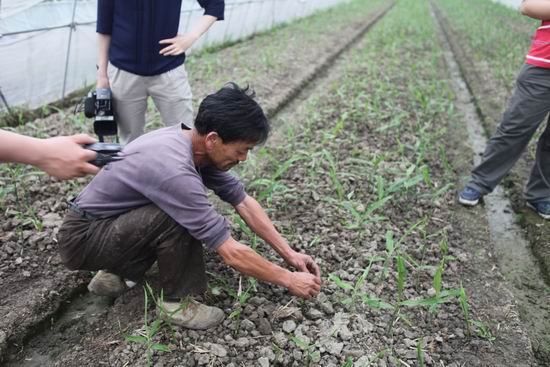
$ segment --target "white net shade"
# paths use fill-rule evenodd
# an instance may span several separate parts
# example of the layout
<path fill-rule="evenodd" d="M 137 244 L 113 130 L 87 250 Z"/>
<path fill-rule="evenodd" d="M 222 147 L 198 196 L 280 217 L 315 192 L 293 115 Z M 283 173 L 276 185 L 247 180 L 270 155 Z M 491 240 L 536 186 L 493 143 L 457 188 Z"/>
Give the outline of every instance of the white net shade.
<path fill-rule="evenodd" d="M 97 0 L 73 0 L 51 1 L 21 0 L 0 0 L 0 89 L 10 107 L 35 108 L 47 103 L 61 99 L 65 95 L 95 82 L 97 54 L 95 26 L 97 6 Z M 309 15 L 317 10 L 333 6 L 346 0 L 226 0 L 225 20 L 214 24 L 212 28 L 193 46 L 191 52 L 205 46 L 236 40 L 273 27 L 278 24 Z M 205 13 L 195 0 L 183 0 L 181 12 L 179 33 L 184 33 Z M 5 111 L 6 107 L 0 98 L 0 111 Z"/>

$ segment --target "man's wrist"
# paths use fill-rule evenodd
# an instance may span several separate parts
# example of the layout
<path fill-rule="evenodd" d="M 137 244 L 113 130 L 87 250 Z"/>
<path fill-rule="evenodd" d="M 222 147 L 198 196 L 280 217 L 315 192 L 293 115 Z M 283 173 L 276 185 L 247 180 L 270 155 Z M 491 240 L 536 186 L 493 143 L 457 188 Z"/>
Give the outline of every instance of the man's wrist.
<path fill-rule="evenodd" d="M 281 279 L 281 286 L 287 289 L 289 289 L 292 283 L 292 272 L 286 269 L 283 269 L 283 273 L 280 279 Z"/>

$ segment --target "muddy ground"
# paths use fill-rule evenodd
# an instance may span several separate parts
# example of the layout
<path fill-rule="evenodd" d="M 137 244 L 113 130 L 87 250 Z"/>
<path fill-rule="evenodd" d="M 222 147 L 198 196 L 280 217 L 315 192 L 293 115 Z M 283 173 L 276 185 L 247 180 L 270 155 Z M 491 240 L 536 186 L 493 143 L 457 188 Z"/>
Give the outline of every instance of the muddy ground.
<path fill-rule="evenodd" d="M 281 366 L 360 366 L 371 365 L 520 366 L 545 365 L 534 357 L 532 339 L 521 321 L 519 304 L 500 268 L 485 211 L 467 211 L 457 205 L 451 185 L 458 186 L 474 155 L 459 124 L 464 115 L 451 109 L 454 95 L 436 25 L 427 3 L 411 0 L 398 2 L 388 13 L 391 2 L 355 2 L 327 16 L 355 14 L 356 18 L 334 33 L 321 13 L 308 20 L 203 56 L 188 68 L 198 75 L 193 83 L 196 97 L 214 88 L 205 79 L 221 82 L 231 75 L 254 82 L 261 102 L 272 112 L 275 135 L 238 174 L 267 209 L 277 226 L 293 246 L 314 256 L 321 266 L 325 282 L 322 293 L 314 301 L 302 302 L 278 287 L 253 282 L 222 264 L 214 253 L 206 257 L 211 286 L 205 301 L 224 309 L 228 317 L 221 326 L 202 332 L 163 328 L 153 339 L 169 346 L 170 352 L 154 352 L 154 366 Z M 146 346 L 126 341 L 124 335 L 136 335 L 144 331 L 144 293 L 139 286 L 113 301 L 88 295 L 84 289 L 92 274 L 64 270 L 55 252 L 55 235 L 65 208 L 64 199 L 80 190 L 86 179 L 64 184 L 36 174 L 13 166 L 1 174 L 13 176 L 19 186 L 5 197 L 0 256 L 0 285 L 5 295 L 0 301 L 0 339 L 7 365 L 46 366 L 146 366 Z M 83 124 L 70 126 L 58 116 L 21 129 L 48 135 L 88 128 Z M 251 56 L 272 46 L 281 38 L 287 53 L 273 52 L 276 62 Z M 232 295 L 241 282 L 251 297 L 239 304 Z M 255 243 L 232 217 L 236 237 L 251 245 Z M 449 295 L 464 286 L 469 311 L 464 313 L 458 296 Z M 340 54 L 342 33 L 349 42 L 366 31 L 346 52 Z M 274 253 L 260 242 L 259 251 L 273 261 L 278 261 Z M 437 301 L 434 307 L 406 306 L 420 300 Z M 150 110 L 151 128 L 158 126 L 158 115 Z M 150 302 L 146 312 L 150 320 L 158 316 Z M 342 282 L 357 286 L 355 294 L 341 286 Z M 157 278 L 153 270 L 146 279 L 154 286 Z M 220 65 L 215 59 L 237 60 Z M 269 178 L 269 183 L 257 183 L 258 177 Z M 367 267 L 370 271 L 363 282 L 359 282 Z M 303 30 L 316 29 L 315 38 Z M 227 206 L 219 209 L 230 215 Z"/>

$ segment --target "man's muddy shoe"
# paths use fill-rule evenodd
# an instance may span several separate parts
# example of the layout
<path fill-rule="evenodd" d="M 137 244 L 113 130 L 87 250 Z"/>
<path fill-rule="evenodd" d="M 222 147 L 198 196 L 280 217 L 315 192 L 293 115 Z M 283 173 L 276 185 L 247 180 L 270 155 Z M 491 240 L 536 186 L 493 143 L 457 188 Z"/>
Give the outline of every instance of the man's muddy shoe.
<path fill-rule="evenodd" d="M 466 186 L 459 194 L 459 202 L 464 205 L 469 206 L 474 206 L 478 204 L 482 196 L 480 192 L 473 188 Z"/>
<path fill-rule="evenodd" d="M 101 270 L 97 272 L 97 273 L 88 285 L 88 290 L 92 293 L 97 295 L 111 297 L 115 298 L 125 292 L 129 287 L 120 276 L 110 273 L 106 271 Z"/>
<path fill-rule="evenodd" d="M 205 330 L 215 326 L 222 322 L 225 316 L 224 312 L 220 309 L 202 304 L 193 300 L 190 300 L 182 303 L 176 302 L 163 302 L 164 309 L 161 313 L 161 317 L 171 323 L 185 328 L 199 330 Z"/>
<path fill-rule="evenodd" d="M 545 219 L 550 219 L 550 201 L 542 201 L 538 202 L 527 202 L 527 206 L 536 211 L 538 215 Z"/>

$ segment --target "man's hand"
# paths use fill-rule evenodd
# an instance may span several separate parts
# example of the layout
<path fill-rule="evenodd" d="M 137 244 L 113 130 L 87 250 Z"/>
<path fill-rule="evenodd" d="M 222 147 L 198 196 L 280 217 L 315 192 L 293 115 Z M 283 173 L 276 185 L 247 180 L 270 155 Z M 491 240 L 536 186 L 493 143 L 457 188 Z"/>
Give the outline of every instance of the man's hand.
<path fill-rule="evenodd" d="M 317 295 L 320 291 L 321 281 L 319 276 L 306 272 L 291 272 L 267 260 L 248 247 L 237 242 L 231 237 L 230 237 L 220 246 L 216 250 L 226 264 L 245 274 L 252 276 L 260 280 L 265 281 L 285 287 L 294 295 L 308 299 Z"/>
<path fill-rule="evenodd" d="M 320 274 L 320 269 L 311 256 L 294 251 L 292 255 L 288 258 L 287 263 L 297 269 L 301 272 L 309 273 L 313 275 L 319 279 L 319 285 L 321 281 Z"/>
<path fill-rule="evenodd" d="M 170 45 L 160 50 L 159 54 L 166 56 L 176 56 L 181 54 L 191 47 L 192 44 L 196 41 L 198 37 L 192 34 L 188 33 L 184 35 L 179 35 L 173 38 L 162 40 L 158 42 L 161 44 L 167 44 Z"/>
<path fill-rule="evenodd" d="M 294 295 L 302 298 L 309 299 L 316 296 L 320 291 L 321 282 L 320 277 L 309 273 L 303 272 L 292 272 L 291 275 L 290 283 L 288 287 L 289 291 Z"/>
<path fill-rule="evenodd" d="M 40 156 L 36 161 L 35 165 L 42 170 L 51 175 L 61 179 L 66 179 L 84 176 L 88 174 L 94 174 L 98 172 L 99 168 L 87 162 L 94 159 L 98 155 L 93 151 L 84 149 L 81 145 L 94 143 L 96 140 L 85 134 L 79 134 L 67 137 L 58 137 L 41 140 L 40 145 Z"/>

